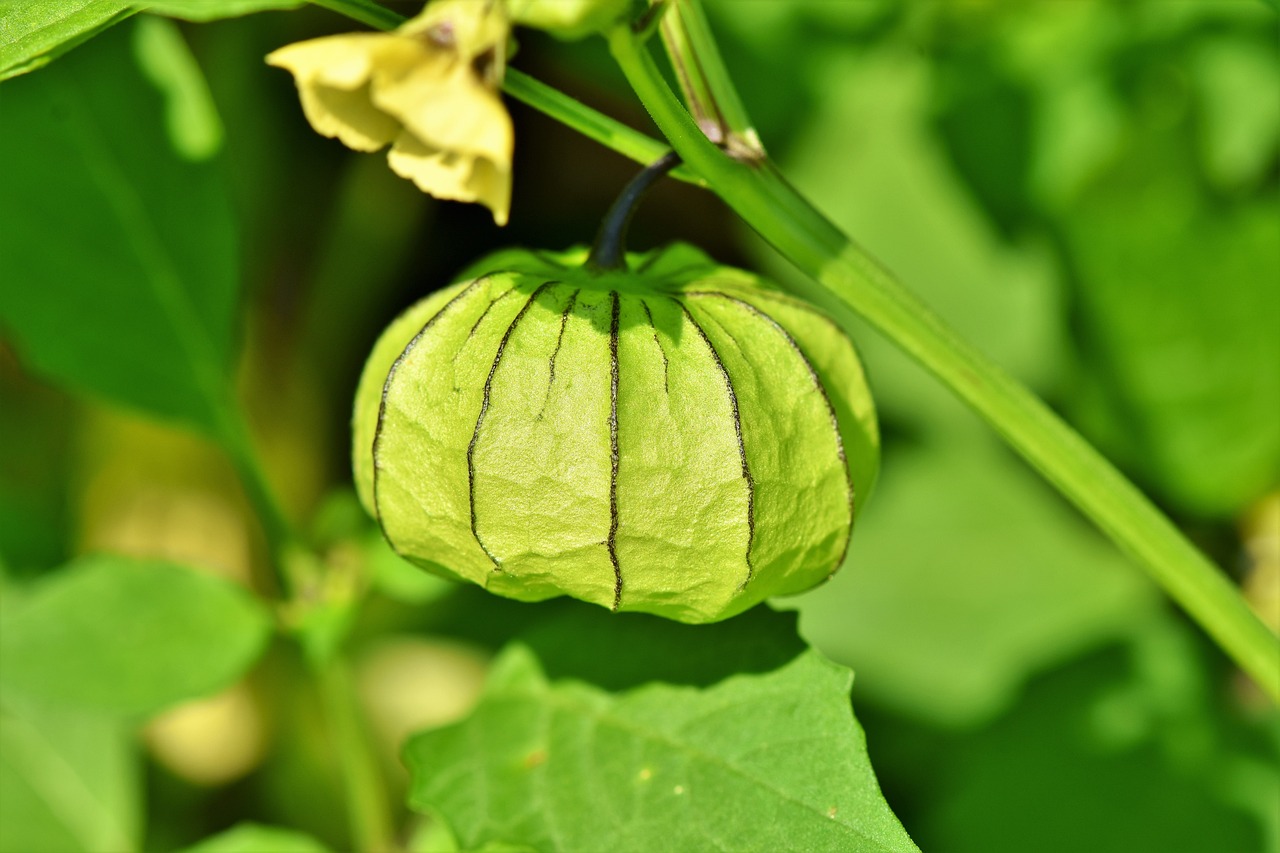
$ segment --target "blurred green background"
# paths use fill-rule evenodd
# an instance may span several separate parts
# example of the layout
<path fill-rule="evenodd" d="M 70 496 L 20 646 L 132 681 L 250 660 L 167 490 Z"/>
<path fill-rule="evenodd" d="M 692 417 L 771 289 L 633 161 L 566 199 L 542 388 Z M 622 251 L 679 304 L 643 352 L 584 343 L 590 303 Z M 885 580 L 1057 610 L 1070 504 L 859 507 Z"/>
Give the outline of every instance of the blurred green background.
<path fill-rule="evenodd" d="M 1280 630 L 1280 15 L 1262 0 L 882 2 L 878 0 L 708 0 L 725 59 L 771 154 L 794 183 L 983 350 L 1042 395 L 1141 486 L 1215 560 L 1243 584 L 1263 617 Z M 856 673 L 853 700 L 888 802 L 925 851 L 1280 851 L 1280 720 L 1266 702 L 1148 581 L 940 386 L 868 329 L 859 338 L 886 432 L 883 476 L 855 534 L 848 565 L 829 585 L 778 606 L 800 610 L 803 635 Z M 406 573 L 379 545 L 349 495 L 348 407 L 364 355 L 392 316 L 486 251 L 511 244 L 557 248 L 589 241 L 600 216 L 635 166 L 516 103 L 515 196 L 509 228 L 497 229 L 485 209 L 432 201 L 390 173 L 380 155 L 357 155 L 308 129 L 288 74 L 262 64 L 264 54 L 288 42 L 353 28 L 338 16 L 313 9 L 180 27 L 205 77 L 172 84 L 164 122 L 137 125 L 138 135 L 169 134 L 176 147 L 215 147 L 240 245 L 244 357 L 237 369 L 257 440 L 287 507 L 333 561 L 370 560 L 382 580 L 357 632 L 370 638 L 357 679 L 391 761 L 404 727 L 456 717 L 475 693 L 487 654 L 506 637 L 561 605 L 512 605 Z M 248 583 L 263 549 L 227 463 L 200 437 L 52 389 L 0 340 L 0 556 L 11 579 L 28 580 L 80 553 L 104 548 L 192 561 Z M 126 800 L 147 792 L 147 849 L 168 850 L 245 818 L 300 827 L 324 839 L 342 838 L 336 773 L 290 651 L 278 649 L 248 682 L 180 718 L 154 722 L 142 757 L 112 730 L 95 739 L 91 777 Z M 630 239 L 637 250 L 677 238 L 786 282 L 794 273 L 710 195 L 672 182 L 657 188 L 638 216 Z M 642 129 L 650 126 L 599 42 L 566 44 L 523 32 L 514 65 Z M 122 25 L 60 60 L 90 74 L 127 53 L 134 24 Z M 57 751 L 86 739 L 85 726 L 48 718 L 44 738 Z M 0 790 L 12 804 L 25 795 L 12 766 L 0 764 Z M 136 802 L 118 808 L 143 821 Z"/>

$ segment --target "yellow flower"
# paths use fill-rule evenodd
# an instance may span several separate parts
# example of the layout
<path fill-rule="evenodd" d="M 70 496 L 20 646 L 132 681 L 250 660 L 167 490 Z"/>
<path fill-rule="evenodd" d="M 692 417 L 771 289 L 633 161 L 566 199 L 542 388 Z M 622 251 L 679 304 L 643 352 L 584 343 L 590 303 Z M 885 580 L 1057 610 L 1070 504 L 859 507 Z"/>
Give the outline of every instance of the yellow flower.
<path fill-rule="evenodd" d="M 268 55 L 267 63 L 289 70 L 296 78 L 304 113 L 315 130 L 360 151 L 377 151 L 390 143 L 388 162 L 397 174 L 413 180 L 419 188 L 435 197 L 486 204 L 499 225 L 505 224 L 509 213 L 513 140 L 512 124 L 498 93 L 504 69 L 510 25 L 502 5 L 494 0 L 438 0 L 393 33 L 344 34 L 288 45 Z"/>

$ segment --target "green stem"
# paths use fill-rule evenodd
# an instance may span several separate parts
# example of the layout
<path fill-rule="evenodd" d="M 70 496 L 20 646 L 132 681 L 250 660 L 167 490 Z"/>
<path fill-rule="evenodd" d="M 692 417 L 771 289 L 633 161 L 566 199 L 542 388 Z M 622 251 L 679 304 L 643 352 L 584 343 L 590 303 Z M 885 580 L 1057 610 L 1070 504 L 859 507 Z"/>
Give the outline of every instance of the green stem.
<path fill-rule="evenodd" d="M 743 159 L 758 160 L 764 157 L 763 147 L 723 63 L 699 0 L 653 0 L 668 3 L 660 25 L 664 43 L 687 103 L 697 125 L 710 140 L 723 146 L 733 156 Z"/>
<path fill-rule="evenodd" d="M 647 165 L 656 161 L 671 151 L 670 146 L 631 128 L 591 108 L 571 97 L 515 69 L 507 68 L 502 89 L 513 98 L 555 119 L 591 139 L 640 164 Z M 676 168 L 670 176 L 707 188 L 706 181 L 688 169 Z"/>
<path fill-rule="evenodd" d="M 343 660 L 336 655 L 320 662 L 305 642 L 305 637 L 300 637 L 321 694 L 331 733 L 338 749 L 353 842 L 360 853 L 391 853 L 395 848 L 386 787 L 375 756 L 371 753 Z M 275 582 L 287 603 L 304 606 L 315 606 L 306 600 L 317 579 L 296 568 L 315 563 L 311 553 L 292 553 L 300 547 L 290 524 L 280 508 L 255 452 L 241 409 L 229 403 L 220 428 L 220 440 L 231 458 L 268 537 Z"/>
<path fill-rule="evenodd" d="M 838 316 L 857 312 L 934 374 L 993 426 L 1025 458 L 1141 565 L 1275 701 L 1280 701 L 1280 642 L 1258 619 L 1226 575 L 1201 555 L 1129 481 L 1036 397 L 964 341 L 887 270 L 818 212 L 768 164 L 749 165 L 725 155 L 706 139 L 665 82 L 647 51 L 625 27 L 611 33 L 609 47 L 655 122 L 688 165 L 708 180 L 717 193 L 779 252 L 818 283 L 805 294 Z"/>
<path fill-rule="evenodd" d="M 390 802 L 383 777 L 356 704 L 357 700 L 344 661 L 337 657 L 316 670 L 326 717 L 338 746 L 341 775 L 345 791 L 352 842 L 357 853 L 390 853 L 396 849 L 391 818 Z"/>
<path fill-rule="evenodd" d="M 406 17 L 369 0 L 309 0 L 312 4 L 329 10 L 377 29 L 386 31 L 394 29 L 405 21 Z"/>
<path fill-rule="evenodd" d="M 270 579 L 280 597 L 290 600 L 296 591 L 296 585 L 284 567 L 287 552 L 297 542 L 292 526 L 281 508 L 253 446 L 249 430 L 241 407 L 232 395 L 228 395 L 218 427 L 217 438 L 224 451 L 228 454 L 267 540 L 272 575 Z"/>
<path fill-rule="evenodd" d="M 602 223 L 585 264 L 588 269 L 599 272 L 626 269 L 625 248 L 627 232 L 640 201 L 652 186 L 672 171 L 680 161 L 675 152 L 668 151 L 663 157 L 643 170 L 628 183 L 608 211 Z"/>

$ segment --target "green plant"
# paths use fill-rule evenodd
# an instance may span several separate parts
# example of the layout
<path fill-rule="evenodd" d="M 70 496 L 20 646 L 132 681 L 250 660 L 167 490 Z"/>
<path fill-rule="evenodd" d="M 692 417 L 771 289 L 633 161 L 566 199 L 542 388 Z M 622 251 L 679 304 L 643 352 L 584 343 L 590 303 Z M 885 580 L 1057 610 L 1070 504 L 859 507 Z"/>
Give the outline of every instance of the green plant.
<path fill-rule="evenodd" d="M 1017 10 L 911 12 L 902 4 L 767 5 L 721 21 L 740 55 L 790 57 L 786 68 L 744 62 L 740 96 L 697 0 L 653 4 L 442 0 L 396 35 L 330 36 L 309 54 L 280 49 L 297 27 L 342 27 L 333 14 L 290 12 L 179 30 L 162 15 L 201 21 L 300 6 L 291 0 L 158 0 L 146 3 L 41 1 L 0 5 L 3 139 L 0 326 L 22 366 L 67 388 L 179 425 L 200 439 L 53 394 L 5 364 L 7 432 L 18 479 L 5 484 L 0 597 L 0 850 L 635 849 L 915 849 L 915 841 L 987 849 L 1044 840 L 1035 799 L 996 819 L 966 802 L 1017 802 L 1027 787 L 1084 807 L 1118 849 L 1241 849 L 1280 837 L 1272 820 L 1280 646 L 1230 578 L 1059 415 L 955 332 L 780 176 L 746 107 L 785 127 L 805 100 L 833 122 L 847 101 L 823 95 L 849 72 L 848 43 L 869 48 L 852 105 L 883 104 L 810 139 L 809 161 L 837 188 L 858 138 L 910 148 L 926 124 L 1002 239 L 1032 241 L 1021 265 L 1059 265 L 1075 287 L 1077 321 L 1089 331 L 1072 415 L 1211 547 L 1254 504 L 1265 549 L 1280 443 L 1262 423 L 1277 401 L 1273 269 L 1278 117 L 1237 93 L 1280 80 L 1266 7 L 1164 19 L 1155 2 L 1118 12 L 1096 2 L 1053 21 Z M 868 575 L 854 594 L 829 587 L 799 601 L 804 621 L 762 605 L 714 625 L 688 625 L 566 601 L 511 604 L 419 572 L 392 553 L 361 506 L 383 513 L 360 449 L 376 440 L 381 396 L 400 393 L 391 364 L 415 329 L 393 326 L 356 398 L 356 474 L 326 472 L 375 321 L 403 307 L 381 297 L 431 207 L 372 158 L 351 162 L 343 185 L 307 180 L 310 154 L 271 151 L 274 129 L 298 111 L 244 79 L 267 52 L 296 75 L 311 124 L 361 151 L 392 144 L 391 167 L 433 195 L 485 203 L 499 223 L 508 218 L 512 130 L 494 87 L 642 165 L 678 153 L 674 177 L 716 194 L 778 254 L 758 257 L 868 349 L 871 381 L 900 448 L 886 462 L 882 522 L 854 535 L 854 561 L 917 569 Z M 626 81 L 664 139 L 644 135 L 507 65 L 507 18 L 588 41 L 539 51 Z M 1255 684 L 1227 692 L 1227 661 L 1177 619 L 931 384 L 864 334 L 863 319 L 947 386 L 1157 582 Z M 875 431 L 856 361 L 831 355 L 812 378 L 844 378 L 836 404 L 856 487 L 874 476 Z M 409 501 L 381 521 L 393 545 L 417 561 L 465 575 Z M 260 298 L 241 311 L 240 278 L 297 277 L 304 248 L 319 258 L 300 318 Z M 948 247 L 948 195 L 938 192 L 916 207 L 945 225 L 909 234 L 916 254 L 953 251 L 949 272 L 980 280 L 992 263 Z M 616 606 L 617 584 L 574 588 L 585 568 L 565 557 L 542 586 L 515 579 L 508 594 L 538 599 L 563 591 Z M 515 270 L 514 286 L 579 275 L 585 256 L 508 253 L 486 267 Z M 886 803 L 849 704 L 852 671 L 868 681 L 870 715 L 885 731 Z M 1078 790 L 1106 777 L 1122 791 L 1147 782 L 1168 819 L 1081 798 Z M 660 589 L 643 609 L 703 622 L 759 599 L 700 602 Z M 314 4 L 381 31 L 402 26 L 402 16 L 367 0 L 314 0 Z M 922 60 L 892 40 L 933 38 L 934 101 L 906 108 Z M 240 799 L 208 820 L 197 788 L 252 772 Z M 1022 379 L 1040 380 L 1009 322 L 986 327 Z M 378 461 L 408 483 L 423 470 L 420 436 Z M 462 212 L 435 220 L 440 250 L 482 226 Z M 1208 390 L 1195 409 L 1158 382 L 1170 369 Z M 976 316 L 1011 299 L 978 284 L 958 297 Z M 1096 136 L 1025 138 L 1044 115 Z M 300 231 L 301 211 L 339 197 L 324 231 Z M 192 744 L 223 738 L 240 765 L 195 756 Z M 440 290 L 410 317 L 418 329 L 453 291 Z M 469 464 L 480 430 L 449 426 Z M 136 738 L 143 726 L 154 763 L 144 787 Z M 1123 111 L 1100 93 L 1101 68 L 1125 99 Z M 935 791 L 919 780 L 934 759 L 947 768 Z M 661 39 L 681 98 L 652 56 Z M 763 298 L 752 278 L 736 272 L 741 299 Z M 1203 290 L 1216 275 L 1242 286 L 1219 294 Z M 583 176 L 548 157 L 562 186 Z M 1134 290 L 1169 275 L 1178 292 Z M 1200 127 L 1208 154 L 1179 145 Z M 593 258 L 626 263 L 615 241 Z M 1084 843 L 1060 816 L 1065 849 Z M 1194 86 L 1165 73 L 1185 60 Z M 696 276 L 727 277 L 699 256 Z M 204 715 L 184 737 L 181 711 Z M 394 741 L 410 773 L 381 750 Z M 825 557 L 803 585 L 828 574 Z"/>

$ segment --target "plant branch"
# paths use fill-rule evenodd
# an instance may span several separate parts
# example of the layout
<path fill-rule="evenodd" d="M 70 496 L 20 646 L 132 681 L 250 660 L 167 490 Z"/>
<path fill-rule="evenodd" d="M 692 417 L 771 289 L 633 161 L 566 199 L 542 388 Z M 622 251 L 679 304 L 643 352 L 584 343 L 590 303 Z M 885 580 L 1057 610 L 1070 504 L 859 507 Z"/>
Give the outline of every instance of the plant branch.
<path fill-rule="evenodd" d="M 291 598 L 296 591 L 296 586 L 285 567 L 285 556 L 296 540 L 292 525 L 281 508 L 254 448 L 243 410 L 233 396 L 228 394 L 217 427 L 217 440 L 230 459 L 266 537 L 272 574 L 270 579 L 277 588 L 276 594 L 286 599 Z"/>
<path fill-rule="evenodd" d="M 564 93 L 515 69 L 507 68 L 503 89 L 508 95 L 562 123 L 589 138 L 642 165 L 653 163 L 672 150 L 669 146 L 589 107 Z M 678 168 L 671 172 L 671 177 L 707 188 L 705 180 L 688 169 Z"/>
<path fill-rule="evenodd" d="M 862 316 L 949 387 L 991 425 L 1000 435 L 1150 574 L 1276 702 L 1280 700 L 1280 641 L 1262 624 L 1227 577 L 1190 544 L 1144 495 L 1040 400 L 964 341 L 891 273 L 820 214 L 767 163 L 751 165 L 730 158 L 705 138 L 663 79 L 647 50 L 628 29 L 618 28 L 610 34 L 610 47 L 631 85 L 673 147 L 749 225 L 815 282 L 804 294 L 846 321 L 852 311 Z"/>
<path fill-rule="evenodd" d="M 758 160 L 765 158 L 764 150 L 720 56 L 699 0 L 651 0 L 668 4 L 660 25 L 665 47 L 696 124 L 710 140 L 723 146 L 731 155 L 741 159 Z"/>
<path fill-rule="evenodd" d="M 329 727 L 338 747 L 342 781 L 345 791 L 351 837 L 355 850 L 361 853 L 390 853 L 396 849 L 391 818 L 390 802 L 383 777 L 359 712 L 345 661 L 337 657 L 318 668 L 316 674 Z"/>

